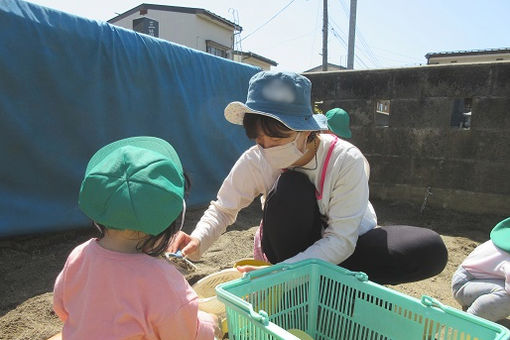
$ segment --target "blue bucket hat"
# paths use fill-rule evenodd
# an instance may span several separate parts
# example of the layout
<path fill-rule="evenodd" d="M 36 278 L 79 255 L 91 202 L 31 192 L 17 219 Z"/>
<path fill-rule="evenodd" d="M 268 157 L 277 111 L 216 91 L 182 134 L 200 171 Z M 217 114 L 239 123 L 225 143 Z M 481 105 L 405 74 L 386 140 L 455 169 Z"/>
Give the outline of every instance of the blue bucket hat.
<path fill-rule="evenodd" d="M 109 228 L 134 230 L 139 231 L 152 235 L 157 235 L 169 227 L 172 222 L 180 215 L 183 210 L 185 178 L 180 160 L 174 148 L 167 141 L 154 137 L 141 136 L 124 139 L 108 144 L 97 151 L 92 157 L 88 163 L 79 193 L 79 207 L 92 220 Z"/>
<path fill-rule="evenodd" d="M 314 114 L 312 110 L 311 99 L 311 82 L 306 78 L 298 74 L 290 72 L 281 72 L 263 71 L 256 74 L 250 79 L 246 103 L 242 103 L 237 101 L 228 104 L 224 111 L 226 120 L 234 124 L 243 125 L 244 113 L 249 113 L 263 115 L 271 117 L 279 121 L 292 130 L 297 131 L 306 131 L 327 130 L 326 116 L 319 114 Z"/>
<path fill-rule="evenodd" d="M 490 238 L 494 245 L 499 248 L 505 251 L 510 252 L 510 217 L 502 221 L 497 224 L 492 230 L 490 234 Z"/>
<path fill-rule="evenodd" d="M 350 128 L 350 118 L 348 113 L 344 110 L 340 108 L 335 108 L 326 112 L 327 123 L 329 130 L 339 137 L 344 138 L 351 138 L 352 134 Z"/>

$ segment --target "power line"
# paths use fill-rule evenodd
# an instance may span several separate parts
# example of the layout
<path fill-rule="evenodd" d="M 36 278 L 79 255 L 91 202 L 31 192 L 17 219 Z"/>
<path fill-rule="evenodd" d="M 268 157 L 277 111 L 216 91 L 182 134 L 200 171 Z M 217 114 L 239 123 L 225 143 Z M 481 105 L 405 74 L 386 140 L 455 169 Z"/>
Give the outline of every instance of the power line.
<path fill-rule="evenodd" d="M 347 48 L 347 43 L 345 41 L 336 30 L 332 27 L 330 27 L 330 29 L 335 37 L 342 43 L 345 48 Z"/>
<path fill-rule="evenodd" d="M 354 56 L 357 61 L 362 64 L 363 67 L 364 65 L 365 69 L 369 69 L 369 68 L 357 54 L 354 55 L 356 56 Z"/>
<path fill-rule="evenodd" d="M 357 50 L 362 52 L 366 55 L 368 60 L 376 67 L 380 67 L 380 63 L 378 59 L 367 44 L 361 38 L 360 41 L 361 45 L 358 45 L 356 48 Z"/>
<path fill-rule="evenodd" d="M 347 51 L 347 44 L 343 38 L 336 31 L 332 26 L 331 28 L 330 28 L 332 32 L 334 37 L 343 44 L 344 47 Z M 341 62 L 339 63 L 342 64 Z M 341 60 L 341 58 L 339 59 Z"/>
<path fill-rule="evenodd" d="M 342 8 L 342 9 L 346 15 L 346 16 L 348 19 L 350 15 L 349 14 L 349 10 L 348 10 L 346 5 L 344 4 L 342 0 L 339 0 L 338 3 L 340 3 L 340 4 Z"/>
<path fill-rule="evenodd" d="M 345 49 L 345 55 L 347 55 L 348 44 L 347 43 L 343 36 L 347 36 L 346 35 L 340 27 L 334 20 L 330 20 L 331 23 L 330 28 L 332 32 L 334 37 L 338 40 Z M 340 64 L 343 64 L 341 61 Z M 332 26 L 334 25 L 335 27 Z"/>
<path fill-rule="evenodd" d="M 359 27 L 356 27 L 356 33 L 359 37 L 359 41 L 363 46 L 358 45 L 357 49 L 364 52 L 367 56 L 371 63 L 373 63 L 378 68 L 381 64 L 378 58 L 366 41 Z M 343 0 L 338 0 L 338 2 L 341 6 L 341 7 L 347 18 L 351 17 L 350 16 L 350 13 L 346 5 Z"/>
<path fill-rule="evenodd" d="M 347 43 L 340 33 L 342 33 L 345 37 L 345 31 L 344 33 L 336 22 L 332 21 L 331 21 L 336 27 L 331 26 L 331 30 L 333 34 L 342 44 L 346 49 L 347 47 Z M 359 51 L 364 53 L 371 64 L 378 68 L 380 64 L 378 60 L 375 56 L 375 55 L 371 54 L 369 49 L 368 51 L 363 49 L 363 46 L 358 46 L 355 48 Z M 366 45 L 365 48 L 367 48 Z"/>
<path fill-rule="evenodd" d="M 337 23 L 332 20 L 329 21 L 333 24 L 332 26 L 331 24 L 330 26 L 331 30 L 335 32 L 338 36 L 338 37 L 342 42 L 345 48 L 347 48 L 347 43 L 343 37 L 341 36 L 345 36 L 347 35 L 341 28 Z M 334 28 L 333 25 L 336 26 Z"/>
<path fill-rule="evenodd" d="M 410 59 L 414 60 L 412 61 L 417 61 L 416 57 L 414 57 L 407 55 L 395 52 L 395 51 L 382 48 L 375 46 L 373 46 L 373 48 L 379 50 L 384 51 L 390 54 L 392 54 L 398 56 L 404 57 Z"/>
<path fill-rule="evenodd" d="M 369 46 L 358 26 L 356 29 L 359 40 L 359 44 L 356 45 L 356 50 L 361 54 L 357 56 L 356 61 L 366 67 L 366 61 L 368 61 L 376 67 L 380 67 L 386 63 L 382 60 L 397 61 L 397 60 L 388 58 L 382 53 L 374 50 L 379 50 L 384 51 L 390 54 L 408 58 L 413 62 L 416 63 L 416 58 L 411 57 L 407 55 L 396 53 L 396 52 L 374 46 Z M 345 41 L 342 37 L 348 36 L 335 21 L 330 19 L 330 21 L 333 23 L 335 32 L 332 34 L 345 45 Z M 345 15 L 346 20 L 349 16 L 347 5 L 345 4 L 345 0 L 339 0 L 335 2 L 341 7 L 341 10 Z"/>
<path fill-rule="evenodd" d="M 246 39 L 255 33 L 270 22 L 275 18 L 288 7 L 296 0 L 291 0 L 288 4 L 281 9 L 267 21 L 252 32 L 240 40 L 241 41 L 245 40 Z"/>
<path fill-rule="evenodd" d="M 380 64 L 378 58 L 366 41 L 362 35 L 360 31 L 359 34 L 359 36 L 361 44 L 362 45 L 364 46 L 369 56 L 376 66 L 379 66 Z"/>
<path fill-rule="evenodd" d="M 309 31 L 309 32 L 299 35 L 300 36 L 295 36 L 291 38 L 285 40 L 279 41 L 271 45 L 266 46 L 265 44 L 264 46 L 267 51 L 268 50 L 272 49 L 275 47 L 280 47 L 286 43 L 288 42 L 297 40 L 307 36 L 314 35 L 315 32 L 313 31 Z M 312 46 L 314 45 L 312 42 Z"/>

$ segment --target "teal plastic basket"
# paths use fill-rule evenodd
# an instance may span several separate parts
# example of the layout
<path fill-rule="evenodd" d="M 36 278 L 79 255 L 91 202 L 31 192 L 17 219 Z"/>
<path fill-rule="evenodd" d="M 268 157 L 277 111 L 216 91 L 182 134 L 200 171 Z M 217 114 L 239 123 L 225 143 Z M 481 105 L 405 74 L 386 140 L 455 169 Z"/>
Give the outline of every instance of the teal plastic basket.
<path fill-rule="evenodd" d="M 500 325 L 447 306 L 428 296 L 423 296 L 421 301 L 368 280 L 367 275 L 361 272 L 353 272 L 320 260 L 311 259 L 292 264 L 279 264 L 250 272 L 242 278 L 216 286 L 217 298 L 226 305 L 229 340 L 278 339 L 299 339 L 287 331 L 295 328 L 305 332 L 313 339 L 360 339 L 381 340 L 385 339 L 408 340 L 491 340 L 510 339 L 510 330 Z"/>

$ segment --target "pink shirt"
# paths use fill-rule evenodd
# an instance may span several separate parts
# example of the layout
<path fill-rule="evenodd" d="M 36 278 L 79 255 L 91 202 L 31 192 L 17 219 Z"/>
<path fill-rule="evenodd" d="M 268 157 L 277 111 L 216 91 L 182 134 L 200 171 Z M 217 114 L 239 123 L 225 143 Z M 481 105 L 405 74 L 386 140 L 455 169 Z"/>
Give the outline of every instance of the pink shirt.
<path fill-rule="evenodd" d="M 505 282 L 505 289 L 510 295 L 510 253 L 504 251 L 498 248 L 490 240 L 476 247 L 462 263 L 461 266 L 477 279 L 503 279 Z"/>
<path fill-rule="evenodd" d="M 54 289 L 54 310 L 64 323 L 62 339 L 214 339 L 214 319 L 208 314 L 198 311 L 198 297 L 185 279 L 174 266 L 161 259 L 151 257 L 145 254 L 130 254 L 115 252 L 102 248 L 94 238 L 75 248 L 69 256 L 62 271 L 57 278 Z"/>

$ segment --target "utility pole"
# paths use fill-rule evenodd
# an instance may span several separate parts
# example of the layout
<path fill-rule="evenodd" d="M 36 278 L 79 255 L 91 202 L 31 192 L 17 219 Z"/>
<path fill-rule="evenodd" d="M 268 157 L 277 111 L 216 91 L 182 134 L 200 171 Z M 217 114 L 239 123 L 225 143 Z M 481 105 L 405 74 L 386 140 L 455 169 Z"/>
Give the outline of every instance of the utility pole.
<path fill-rule="evenodd" d="M 328 2 L 327 0 L 323 0 L 323 36 L 322 57 L 322 70 L 327 72 L 328 68 Z"/>
<path fill-rule="evenodd" d="M 355 34 L 356 20 L 356 14 L 357 0 L 350 0 L 350 13 L 349 26 L 348 49 L 348 53 L 347 68 L 349 69 L 353 69 L 354 61 Z"/>

